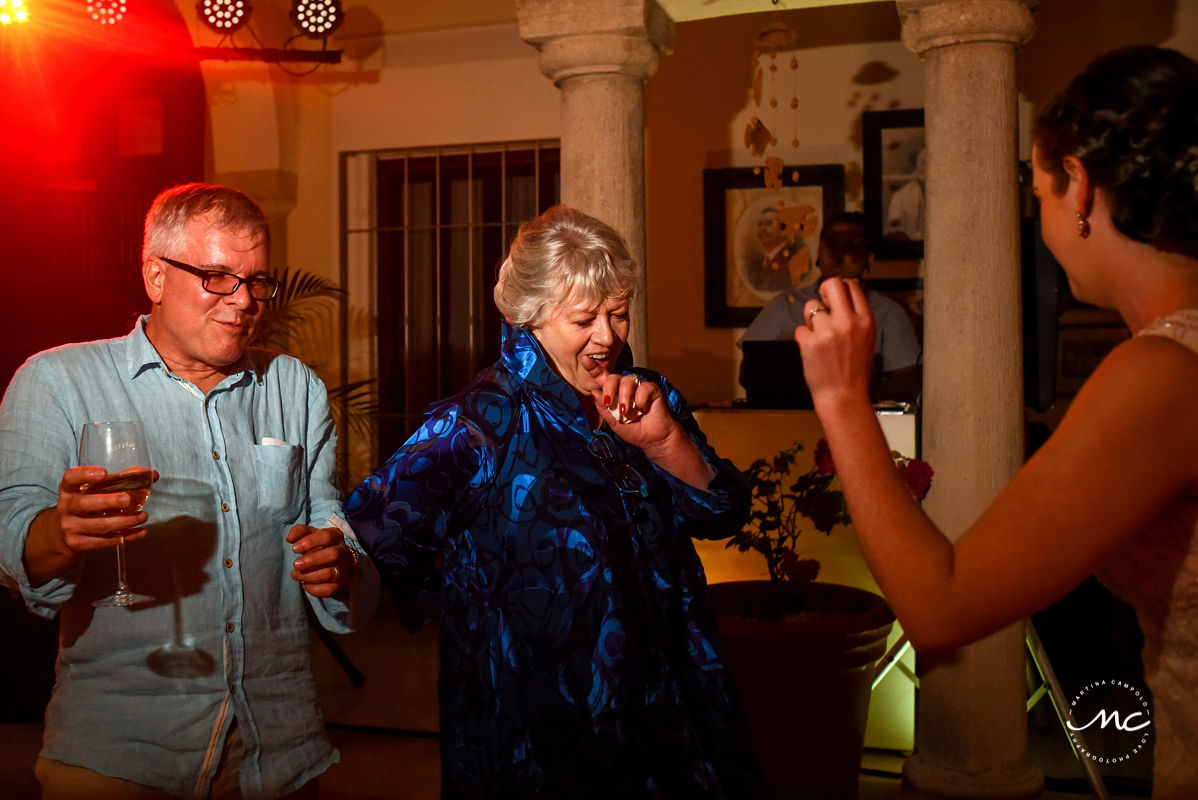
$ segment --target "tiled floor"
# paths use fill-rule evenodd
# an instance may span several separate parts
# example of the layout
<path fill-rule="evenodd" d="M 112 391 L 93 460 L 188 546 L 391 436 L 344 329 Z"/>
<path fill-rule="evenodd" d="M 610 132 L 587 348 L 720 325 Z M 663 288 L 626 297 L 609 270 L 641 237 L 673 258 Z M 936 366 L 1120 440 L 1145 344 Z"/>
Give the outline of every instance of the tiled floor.
<path fill-rule="evenodd" d="M 427 656 L 436 643 L 433 630 L 413 635 L 399 627 L 389 606 L 382 608 L 366 632 L 334 640 L 366 680 L 356 689 L 329 649 L 314 643 L 314 663 L 324 712 L 332 740 L 342 754 L 341 762 L 327 771 L 320 781 L 321 800 L 434 800 L 439 797 L 438 743 L 428 732 L 436 729 L 435 660 Z M 40 745 L 41 725 L 30 723 L 0 725 L 0 800 L 38 800 L 31 768 Z M 1059 730 L 1049 725 L 1032 726 L 1031 749 L 1033 761 L 1053 778 L 1043 800 L 1074 800 L 1091 795 Z M 866 753 L 858 786 L 858 800 L 921 800 L 925 796 L 904 788 L 899 777 L 903 755 L 880 751 Z M 1110 793 L 1128 795 L 1124 785 L 1112 785 Z"/>
<path fill-rule="evenodd" d="M 436 728 L 435 674 L 428 654 L 436 645 L 432 630 L 412 635 L 397 624 L 390 605 L 384 604 L 366 632 L 335 640 L 367 679 L 360 688 L 353 688 L 329 651 L 318 646 L 313 655 L 325 714 L 331 725 L 331 735 L 342 754 L 342 762 L 328 772 L 321 781 L 322 796 L 335 800 L 358 798 L 429 800 L 438 797 L 439 777 L 436 740 L 394 733 L 366 732 L 337 724 L 405 729 L 410 732 L 429 731 Z M 1029 740 L 1032 760 L 1049 778 L 1049 791 L 1040 796 L 1045 800 L 1075 800 L 1092 795 L 1060 729 L 1044 707 L 1030 717 Z M 900 776 L 905 755 L 887 751 L 866 752 L 858 788 L 858 800 L 921 800 L 925 796 L 902 787 Z M 393 643 L 385 652 L 375 645 L 379 640 Z M 1120 787 L 1108 786 L 1114 796 Z M 386 774 L 380 775 L 380 765 L 385 765 Z"/>

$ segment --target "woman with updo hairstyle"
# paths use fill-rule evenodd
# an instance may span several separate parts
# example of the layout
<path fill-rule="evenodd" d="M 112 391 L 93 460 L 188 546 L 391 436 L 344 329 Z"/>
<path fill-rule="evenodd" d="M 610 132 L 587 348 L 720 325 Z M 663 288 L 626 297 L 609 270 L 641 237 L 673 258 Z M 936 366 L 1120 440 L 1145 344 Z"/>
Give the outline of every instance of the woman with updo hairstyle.
<path fill-rule="evenodd" d="M 806 376 L 867 561 L 910 640 L 921 652 L 957 647 L 999 630 L 1055 602 L 1092 573 L 1135 608 L 1143 637 L 1144 677 L 1152 694 L 1153 798 L 1198 798 L 1198 702 L 1198 484 L 1198 106 L 1198 64 L 1176 51 L 1146 46 L 1113 51 L 1090 64 L 1036 120 L 1033 139 L 1033 189 L 1038 200 L 1044 240 L 1062 265 L 1075 297 L 1119 313 L 1132 334 L 1101 362 L 1070 404 L 1057 429 L 973 524 L 952 542 L 927 518 L 895 469 L 866 392 L 874 342 L 873 323 L 860 286 L 834 278 L 821 286 L 822 304 L 810 302 L 808 324 L 796 329 Z"/>
<path fill-rule="evenodd" d="M 350 496 L 346 510 L 411 627 L 439 621 L 442 796 L 449 798 L 705 798 L 729 800 L 763 797 L 763 780 L 722 658 L 703 570 L 690 538 L 725 538 L 738 531 L 747 519 L 750 495 L 743 474 L 711 449 L 678 391 L 656 372 L 633 367 L 626 343 L 637 275 L 626 248 L 612 227 L 572 209 L 557 206 L 522 226 L 499 273 L 493 297 L 504 317 L 501 357 L 461 392 L 428 408 L 422 426 Z"/>

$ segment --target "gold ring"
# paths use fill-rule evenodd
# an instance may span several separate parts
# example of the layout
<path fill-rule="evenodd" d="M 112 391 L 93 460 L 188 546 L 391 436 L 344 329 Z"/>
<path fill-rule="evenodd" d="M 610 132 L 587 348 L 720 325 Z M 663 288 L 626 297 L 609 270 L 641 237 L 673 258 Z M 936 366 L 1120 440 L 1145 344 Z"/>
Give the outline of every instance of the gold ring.
<path fill-rule="evenodd" d="M 333 576 L 333 581 L 335 582 L 339 580 L 340 576 L 340 571 L 338 566 L 332 566 Z"/>

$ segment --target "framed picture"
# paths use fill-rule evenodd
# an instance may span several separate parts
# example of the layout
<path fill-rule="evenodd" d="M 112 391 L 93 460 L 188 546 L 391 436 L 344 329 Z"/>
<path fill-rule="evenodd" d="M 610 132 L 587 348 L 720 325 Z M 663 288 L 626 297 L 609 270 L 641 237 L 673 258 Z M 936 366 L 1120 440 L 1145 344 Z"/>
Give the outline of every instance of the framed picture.
<path fill-rule="evenodd" d="M 922 109 L 863 111 L 862 120 L 865 201 L 864 208 L 867 221 L 867 234 L 875 259 L 919 259 L 923 257 L 926 163 L 924 113 Z"/>
<path fill-rule="evenodd" d="M 705 287 L 705 322 L 708 327 L 747 327 L 769 299 L 783 290 L 814 284 L 818 278 L 816 264 L 820 232 L 827 216 L 844 210 L 844 168 L 843 164 L 785 166 L 769 175 L 761 168 L 704 169 Z"/>

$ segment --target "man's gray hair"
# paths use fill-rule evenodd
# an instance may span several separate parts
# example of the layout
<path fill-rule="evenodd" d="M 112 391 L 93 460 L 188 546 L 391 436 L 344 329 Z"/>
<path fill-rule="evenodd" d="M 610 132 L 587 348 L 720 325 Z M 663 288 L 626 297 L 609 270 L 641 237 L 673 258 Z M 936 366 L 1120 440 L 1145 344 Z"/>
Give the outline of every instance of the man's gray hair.
<path fill-rule="evenodd" d="M 165 189 L 153 201 L 145 220 L 142 256 L 143 261 L 151 256 L 172 256 L 178 254 L 187 244 L 186 226 L 191 220 L 211 214 L 211 222 L 222 229 L 243 232 L 269 249 L 269 232 L 267 220 L 259 206 L 245 194 L 230 187 L 200 183 L 188 183 Z"/>

